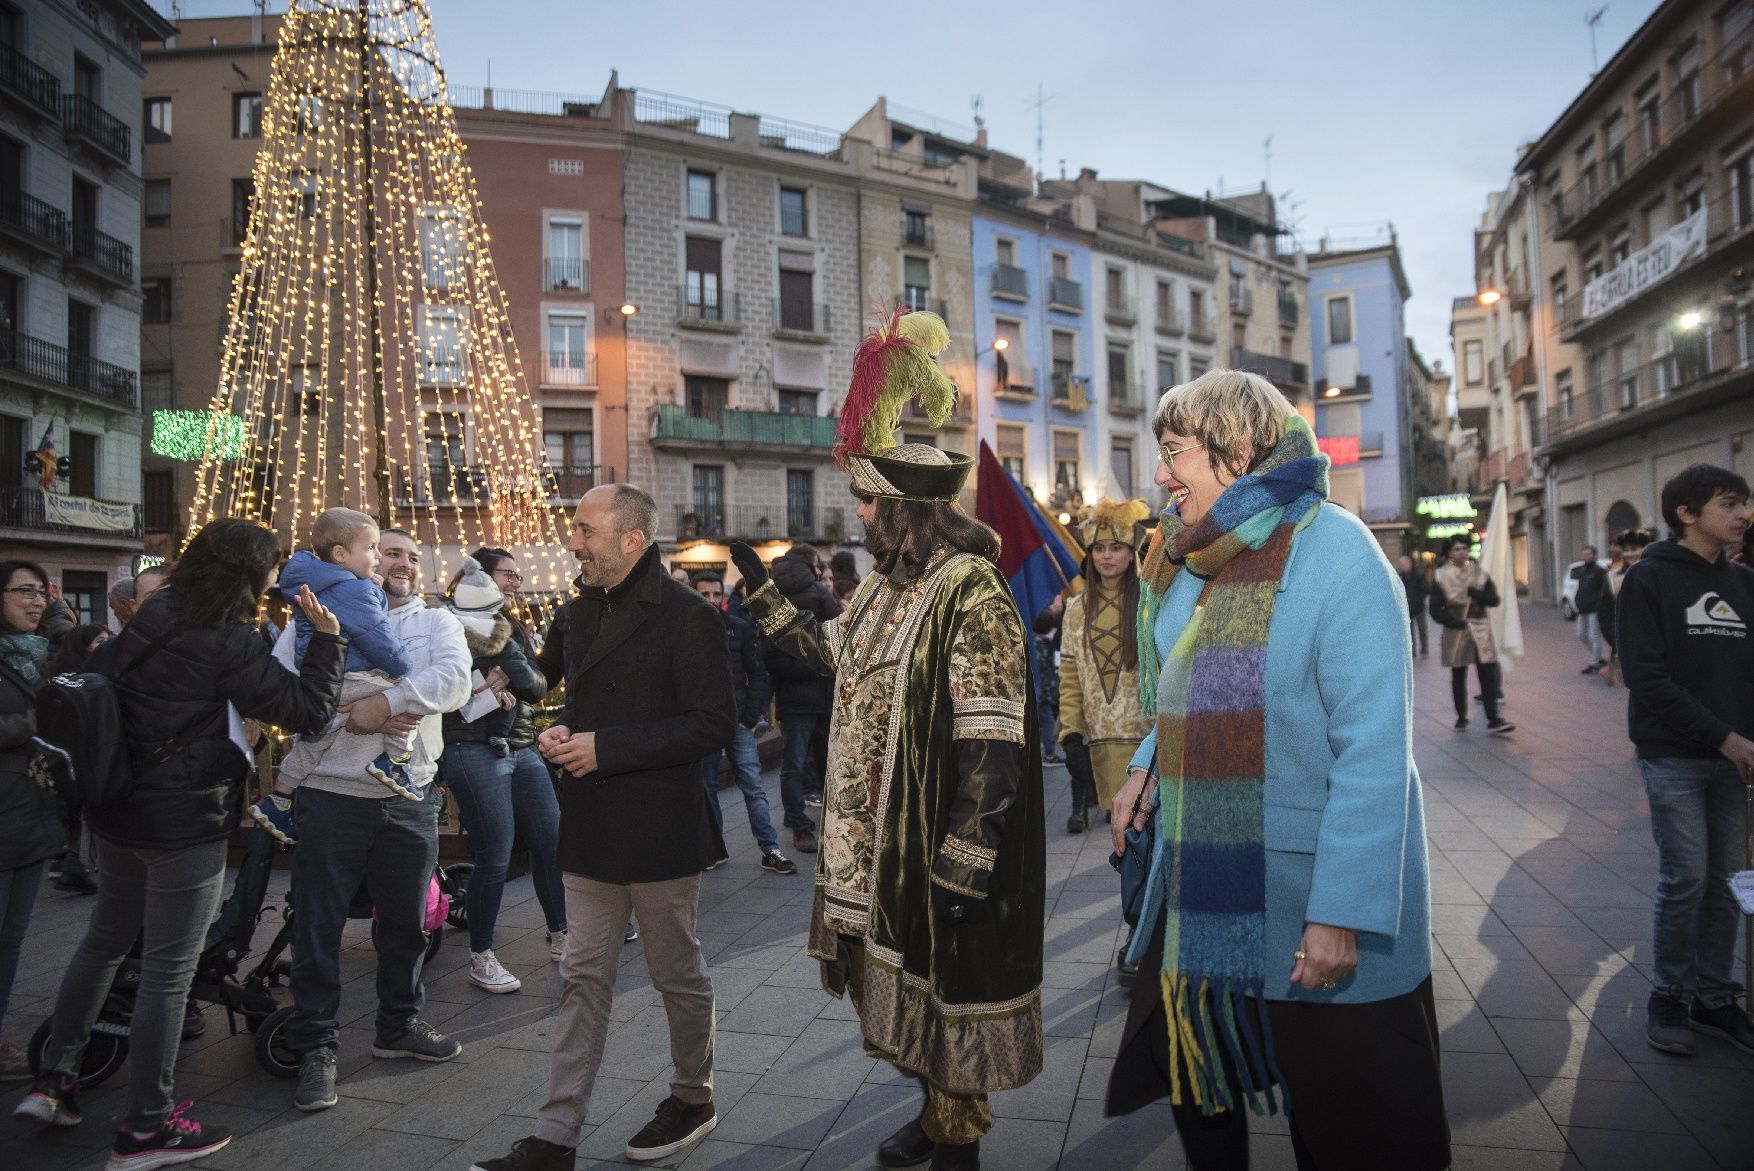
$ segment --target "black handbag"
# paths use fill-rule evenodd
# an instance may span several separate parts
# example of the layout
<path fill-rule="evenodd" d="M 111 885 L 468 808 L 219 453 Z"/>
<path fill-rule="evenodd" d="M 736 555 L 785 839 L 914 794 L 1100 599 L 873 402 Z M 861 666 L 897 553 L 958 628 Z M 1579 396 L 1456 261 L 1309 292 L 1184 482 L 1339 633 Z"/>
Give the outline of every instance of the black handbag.
<path fill-rule="evenodd" d="M 1143 829 L 1136 829 L 1130 824 L 1140 810 L 1146 789 L 1142 789 L 1124 834 L 1124 851 L 1110 854 L 1109 861 L 1119 875 L 1121 888 L 1121 907 L 1123 919 L 1129 926 L 1136 927 L 1140 918 L 1143 899 L 1158 830 L 1158 820 L 1155 808 L 1147 815 Z"/>

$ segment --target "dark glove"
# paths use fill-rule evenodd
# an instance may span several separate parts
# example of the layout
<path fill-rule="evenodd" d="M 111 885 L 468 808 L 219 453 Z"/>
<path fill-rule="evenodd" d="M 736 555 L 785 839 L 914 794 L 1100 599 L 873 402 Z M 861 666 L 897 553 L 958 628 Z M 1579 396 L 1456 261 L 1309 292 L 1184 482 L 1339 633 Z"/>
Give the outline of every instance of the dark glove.
<path fill-rule="evenodd" d="M 736 541 L 730 544 L 730 558 L 747 584 L 748 592 L 752 594 L 769 580 L 768 571 L 754 550 L 746 542 Z"/>
<path fill-rule="evenodd" d="M 1075 745 L 1082 746 L 1085 744 L 1085 739 L 1082 733 L 1073 732 L 1064 736 L 1061 741 L 1062 746 L 1069 748 Z"/>
<path fill-rule="evenodd" d="M 1094 788 L 1094 775 L 1089 747 L 1081 734 L 1072 734 L 1062 742 L 1067 770 L 1072 779 L 1087 787 Z"/>
<path fill-rule="evenodd" d="M 1490 595 L 1488 591 L 1479 587 L 1468 587 L 1467 592 L 1470 598 L 1484 605 L 1488 603 L 1488 599 Z"/>
<path fill-rule="evenodd" d="M 953 926 L 976 922 L 982 918 L 987 910 L 985 900 L 972 898 L 934 883 L 931 886 L 934 914 L 940 923 Z"/>

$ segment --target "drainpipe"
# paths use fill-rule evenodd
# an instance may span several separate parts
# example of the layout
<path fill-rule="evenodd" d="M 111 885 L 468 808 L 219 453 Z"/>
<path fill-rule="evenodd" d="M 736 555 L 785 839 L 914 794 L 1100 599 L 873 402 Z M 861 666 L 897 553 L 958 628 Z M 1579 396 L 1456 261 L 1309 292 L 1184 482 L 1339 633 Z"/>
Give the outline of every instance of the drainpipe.
<path fill-rule="evenodd" d="M 1547 288 L 1540 265 L 1540 204 L 1535 192 L 1533 176 L 1526 172 L 1517 176 L 1528 210 L 1529 231 L 1525 235 L 1532 304 L 1547 307 Z M 1544 525 L 1547 533 L 1548 583 L 1554 598 L 1558 596 L 1561 567 L 1558 548 L 1558 523 L 1556 484 L 1550 460 L 1542 459 Z M 1549 407 L 1547 396 L 1549 385 L 1547 347 L 1548 331 L 1543 315 L 1531 318 L 1532 347 L 1537 375 L 1539 417 L 1544 429 Z"/>

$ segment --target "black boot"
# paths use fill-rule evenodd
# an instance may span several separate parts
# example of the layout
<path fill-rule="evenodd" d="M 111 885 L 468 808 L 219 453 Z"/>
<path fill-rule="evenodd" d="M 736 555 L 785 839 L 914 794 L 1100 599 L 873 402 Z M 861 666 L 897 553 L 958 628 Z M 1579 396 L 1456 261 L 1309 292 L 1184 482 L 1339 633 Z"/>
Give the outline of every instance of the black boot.
<path fill-rule="evenodd" d="M 979 1171 L 979 1139 L 968 1143 L 956 1145 L 944 1144 L 935 1144 L 929 1171 Z"/>
<path fill-rule="evenodd" d="M 924 1162 L 933 1155 L 934 1143 L 925 1134 L 922 1124 L 925 1107 L 923 1101 L 920 1114 L 882 1142 L 878 1149 L 878 1162 L 885 1167 L 904 1167 L 916 1165 Z M 925 1081 L 918 1081 L 923 1093 L 926 1089 Z"/>
<path fill-rule="evenodd" d="M 1077 835 L 1085 833 L 1088 827 L 1087 806 L 1081 784 L 1075 780 L 1071 783 L 1072 810 L 1066 824 L 1067 834 Z"/>

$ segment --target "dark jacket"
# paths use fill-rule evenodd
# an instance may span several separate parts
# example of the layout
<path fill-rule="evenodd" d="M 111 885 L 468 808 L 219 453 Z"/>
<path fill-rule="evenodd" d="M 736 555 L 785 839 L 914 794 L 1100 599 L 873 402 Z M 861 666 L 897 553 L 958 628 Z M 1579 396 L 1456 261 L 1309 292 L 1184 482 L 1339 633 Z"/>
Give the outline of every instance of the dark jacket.
<path fill-rule="evenodd" d="M 34 751 L 30 741 L 35 732 L 35 689 L 12 667 L 0 660 L 0 871 L 31 865 L 52 856 L 66 845 L 66 828 L 62 820 L 62 806 L 53 794 L 37 785 L 24 772 Z"/>
<path fill-rule="evenodd" d="M 738 725 L 723 620 L 710 603 L 666 573 L 654 545 L 613 591 L 587 586 L 566 610 L 564 658 L 568 696 L 562 722 L 572 733 L 594 732 L 598 769 L 582 777 L 561 773 L 558 863 L 565 872 L 613 883 L 661 881 L 696 874 L 727 856 L 721 835 L 709 817 L 699 762 L 730 745 Z"/>
<path fill-rule="evenodd" d="M 768 671 L 764 664 L 759 632 L 750 620 L 730 613 L 723 613 L 733 693 L 739 722 L 745 728 L 753 728 L 764 719 L 773 695 L 773 685 Z"/>
<path fill-rule="evenodd" d="M 525 656 L 522 647 L 513 637 L 513 626 L 505 616 L 497 616 L 491 635 L 481 635 L 464 624 L 464 636 L 473 658 L 472 667 L 485 677 L 495 668 L 502 670 L 508 678 L 508 688 L 520 702 L 515 709 L 498 708 L 466 723 L 458 710 L 444 714 L 441 725 L 445 742 L 484 742 L 494 738 L 508 740 L 524 705 L 540 700 L 547 690 L 546 681 Z"/>
<path fill-rule="evenodd" d="M 1415 569 L 1407 572 L 1398 574 L 1407 604 L 1409 620 L 1425 612 L 1430 591 L 1430 585 L 1422 571 Z"/>
<path fill-rule="evenodd" d="M 292 734 L 320 732 L 334 712 L 341 688 L 346 638 L 314 633 L 297 676 L 276 662 L 251 623 L 236 619 L 215 627 L 182 625 L 183 600 L 175 586 L 159 589 L 121 634 L 96 648 L 89 670 L 112 675 L 167 629 L 180 628 L 151 658 L 123 676 L 117 686 L 123 724 L 137 771 L 135 787 L 128 799 L 84 810 L 86 820 L 101 838 L 129 847 L 172 849 L 224 839 L 239 822 L 243 782 L 252 765 L 228 739 L 227 702 L 244 718 L 254 718 Z"/>
<path fill-rule="evenodd" d="M 1722 555 L 1712 564 L 1672 539 L 1651 544 L 1627 572 L 1616 600 L 1616 649 L 1629 695 L 1628 730 L 1639 759 L 1678 757 L 1721 761 L 1720 746 L 1732 731 L 1754 739 L 1754 569 L 1730 562 Z"/>
<path fill-rule="evenodd" d="M 1606 591 L 1607 572 L 1594 560 L 1586 560 L 1572 570 L 1571 576 L 1579 582 L 1573 601 L 1574 610 L 1579 614 L 1588 614 L 1597 612 L 1602 598 Z"/>
<path fill-rule="evenodd" d="M 542 695 L 529 702 L 520 701 L 515 711 L 512 725 L 506 736 L 509 747 L 514 751 L 533 746 L 536 736 L 535 707 L 548 692 L 564 682 L 564 669 L 549 676 L 538 661 L 539 649 L 525 626 L 516 618 L 509 615 L 503 615 L 512 626 L 512 641 L 523 653 L 528 664 L 535 668 L 544 689 Z"/>
<path fill-rule="evenodd" d="M 768 648 L 764 661 L 773 683 L 776 715 L 781 722 L 793 717 L 828 715 L 832 709 L 833 674 L 813 664 Z M 839 617 L 842 605 L 817 578 L 807 559 L 788 553 L 771 562 L 770 573 L 776 587 L 800 612 L 812 616 L 820 623 Z"/>

